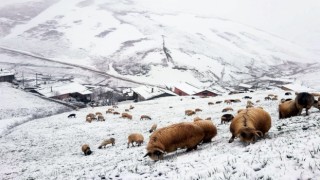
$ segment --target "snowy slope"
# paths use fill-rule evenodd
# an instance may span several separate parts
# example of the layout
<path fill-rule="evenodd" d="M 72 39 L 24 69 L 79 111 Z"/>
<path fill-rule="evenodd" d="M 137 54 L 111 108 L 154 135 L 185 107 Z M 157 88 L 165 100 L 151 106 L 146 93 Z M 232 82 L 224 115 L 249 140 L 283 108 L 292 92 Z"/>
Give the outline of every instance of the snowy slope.
<path fill-rule="evenodd" d="M 72 109 L 62 105 L 42 99 L 41 98 L 18 89 L 13 88 L 10 83 L 0 83 L 0 92 L 1 96 L 0 111 L 0 137 L 9 130 L 16 126 L 24 123 L 34 119 L 53 115 L 54 114 L 70 111 Z"/>
<path fill-rule="evenodd" d="M 279 120 L 277 111 L 278 101 L 264 101 L 264 97 L 271 93 L 275 93 L 281 98 L 290 98 L 282 91 L 260 91 L 255 93 L 209 98 L 197 98 L 193 100 L 189 97 L 173 97 L 131 104 L 120 104 L 117 111 L 122 112 L 132 104 L 135 108 L 130 112 L 133 116 L 133 120 L 122 119 L 117 115 L 105 114 L 105 110 L 110 107 L 104 107 L 83 109 L 77 112 L 77 117 L 68 119 L 68 113 L 53 116 L 32 121 L 17 127 L 10 133 L 0 139 L 1 146 L 0 157 L 0 176 L 5 179 L 100 179 L 104 178 L 121 179 L 264 179 L 317 179 L 320 175 L 320 163 L 319 129 L 320 125 L 319 110 L 312 108 L 310 116 L 302 116 Z M 198 146 L 198 150 L 186 153 L 184 149 L 173 153 L 167 154 L 163 160 L 155 162 L 148 158 L 143 158 L 149 137 L 148 129 L 156 122 L 160 128 L 177 122 L 190 121 L 197 116 L 204 118 L 211 117 L 218 130 L 218 135 L 214 137 L 212 143 Z M 230 105 L 220 104 L 210 106 L 206 103 L 231 98 L 241 98 L 246 95 L 253 96 L 252 101 L 261 100 L 256 106 L 262 106 L 272 116 L 272 127 L 269 132 L 268 138 L 260 140 L 254 144 L 246 146 L 237 139 L 229 145 L 228 140 L 231 136 L 228 124 L 220 125 L 221 110 Z M 135 132 L 143 133 L 145 140 L 144 146 L 127 148 L 127 135 Z M 99 122 L 85 123 L 86 113 L 101 111 L 106 118 L 106 122 Z M 97 149 L 102 140 L 113 136 L 116 140 L 115 146 L 108 145 L 106 149 Z M 201 108 L 203 111 L 192 117 L 187 117 L 183 114 L 185 109 Z M 88 143 L 93 151 L 92 155 L 84 156 L 80 150 L 83 143 Z M 245 107 L 247 101 L 242 99 L 241 103 L 231 105 L 236 110 Z M 150 115 L 152 120 L 139 120 L 142 114 Z M 307 130 L 302 130 L 302 127 L 307 127 Z"/>
<path fill-rule="evenodd" d="M 319 57 L 300 46 L 249 26 L 215 16 L 208 15 L 196 6 L 192 10 L 186 9 L 166 8 L 157 1 L 148 2 L 143 0 L 133 1 L 124 1 L 113 0 L 109 1 L 97 0 L 69 0 L 67 1 L 58 1 L 25 23 L 13 27 L 7 35 L 0 40 L 0 45 L 20 50 L 27 51 L 56 59 L 60 61 L 88 66 L 120 76 L 144 82 L 159 83 L 165 84 L 188 80 L 188 82 L 209 84 L 214 82 L 239 80 L 259 76 L 270 71 L 270 66 L 286 63 L 290 61 L 301 62 L 317 62 Z M 163 42 L 166 49 L 167 57 L 164 51 Z M 167 78 L 170 73 L 172 78 Z M 208 6 L 215 5 L 209 3 Z"/>

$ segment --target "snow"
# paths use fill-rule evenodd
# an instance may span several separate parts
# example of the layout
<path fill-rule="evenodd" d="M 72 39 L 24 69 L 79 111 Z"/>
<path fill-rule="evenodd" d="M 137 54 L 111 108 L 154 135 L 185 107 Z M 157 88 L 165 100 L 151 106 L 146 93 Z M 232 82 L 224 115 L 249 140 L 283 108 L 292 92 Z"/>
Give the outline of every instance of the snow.
<path fill-rule="evenodd" d="M 173 86 L 176 88 L 177 88 L 186 93 L 189 95 L 193 95 L 199 92 L 204 91 L 186 82 L 183 83 L 178 83 Z"/>
<path fill-rule="evenodd" d="M 111 114 L 104 114 L 106 122 L 85 123 L 85 117 L 88 113 L 103 112 L 110 107 L 87 108 L 76 111 L 16 89 L 5 83 L 0 83 L 0 144 L 0 178 L 5 179 L 196 179 L 316 179 L 320 176 L 320 126 L 319 109 L 312 108 L 309 116 L 301 116 L 278 120 L 278 101 L 264 101 L 264 97 L 270 94 L 276 94 L 280 98 L 295 98 L 292 96 L 284 96 L 284 91 L 276 90 L 206 98 L 170 97 L 136 103 L 126 101 L 119 103 L 117 111 L 122 112 L 132 104 L 135 108 L 130 111 L 134 120 L 127 120 Z M 285 78 L 299 80 L 304 83 L 290 85 L 296 91 L 320 91 L 318 66 L 319 60 L 318 47 L 319 17 L 319 1 L 311 0 L 307 2 L 287 0 L 264 0 L 260 1 L 248 0 L 241 2 L 234 0 L 216 1 L 206 0 L 199 2 L 188 0 L 183 2 L 175 0 L 138 0 L 134 1 L 102 0 L 72 0 L 64 1 L 60 0 L 33 17 L 8 28 L 8 35 L 0 39 L 0 46 L 10 48 L 16 53 L 8 54 L 1 52 L 1 63 L 10 68 L 19 66 L 22 73 L 31 77 L 37 72 L 44 72 L 61 76 L 75 74 L 78 82 L 85 82 L 89 81 L 110 83 L 107 77 L 89 73 L 85 69 L 104 71 L 116 76 L 158 86 L 172 85 L 187 82 L 202 88 L 220 82 L 238 84 L 237 80 L 252 78 L 251 70 L 258 70 L 258 74 L 277 77 L 272 79 L 286 82 Z M 154 162 L 148 158 L 143 158 L 150 135 L 148 131 L 152 124 L 157 123 L 161 127 L 180 122 L 193 120 L 196 115 L 203 118 L 211 117 L 218 130 L 218 134 L 210 144 L 200 145 L 196 151 L 188 152 L 181 150 L 166 155 L 164 160 Z M 234 98 L 241 98 L 246 95 L 253 96 L 252 102 L 261 101 L 255 105 L 263 107 L 272 116 L 272 125 L 267 138 L 246 146 L 237 140 L 231 144 L 227 143 L 230 137 L 229 124 L 220 124 L 221 110 L 228 105 L 216 104 L 209 107 L 207 103 Z M 290 68 L 284 72 L 289 77 L 283 77 L 277 65 L 296 62 L 303 63 L 313 62 L 307 66 L 314 67 L 298 73 Z M 151 69 L 144 74 L 140 73 L 134 74 L 117 72 L 114 67 L 126 65 L 135 68 L 144 63 Z M 146 142 L 140 147 L 127 148 L 127 135 L 136 132 L 143 133 Z M 17 3 L 28 2 L 35 2 L 35 0 L 1 0 L 0 7 L 14 7 Z M 101 149 L 97 149 L 102 140 L 110 137 L 116 138 L 116 145 Z M 62 93 L 82 90 L 80 86 L 73 85 L 62 89 L 54 87 L 55 93 Z M 84 156 L 80 149 L 83 143 L 88 143 L 93 151 L 92 155 Z M 186 117 L 183 111 L 200 107 L 203 111 L 194 116 Z M 40 60 L 19 55 L 19 52 L 33 56 L 47 57 L 50 62 L 44 63 Z M 163 39 L 173 61 L 168 63 L 163 50 Z M 231 105 L 235 110 L 246 107 L 246 100 Z M 139 121 L 142 114 L 152 116 L 152 121 Z M 15 19 L 0 17 L 2 22 L 16 22 Z M 193 94 L 200 91 L 186 87 L 182 87 Z M 44 94 L 52 96 L 50 84 Z M 77 113 L 76 118 L 67 118 L 70 113 Z M 224 88 L 212 87 L 224 93 Z M 50 35 L 51 30 L 59 35 Z M 125 86 L 116 82 L 112 85 Z M 149 96 L 148 89 L 144 94 Z M 312 47 L 312 51 L 305 47 Z"/>
<path fill-rule="evenodd" d="M 263 80 L 276 81 L 288 83 L 292 83 L 295 81 L 293 79 L 281 78 L 273 78 L 265 76 L 259 79 Z"/>
<path fill-rule="evenodd" d="M 133 88 L 132 91 L 137 93 L 142 96 L 145 100 L 147 100 L 154 97 L 158 96 L 165 93 L 170 94 L 174 96 L 176 96 L 176 94 L 168 90 L 167 90 L 160 88 L 148 86 L 139 86 L 141 87 Z"/>
<path fill-rule="evenodd" d="M 106 72 L 117 77 L 121 77 L 127 79 L 131 79 L 138 82 L 149 84 L 151 84 L 155 86 L 160 86 L 162 87 L 178 83 L 181 83 L 181 81 L 186 79 L 191 83 L 195 84 L 199 83 L 203 85 L 206 85 L 202 83 L 195 77 L 194 77 L 191 70 L 182 71 L 178 71 L 174 69 L 164 67 L 155 65 L 151 65 L 151 71 L 145 76 L 140 76 L 122 75 L 117 72 L 113 67 L 113 63 L 109 64 L 109 70 Z"/>
<path fill-rule="evenodd" d="M 256 23 L 256 16 L 251 16 L 251 10 L 264 12 L 263 18 L 271 16 L 262 7 L 274 7 L 264 0 L 261 4 L 254 1 L 247 1 L 243 4 L 235 1 L 224 2 L 220 1 L 204 1 L 200 3 L 192 1 L 187 1 L 182 5 L 176 0 L 159 2 L 154 0 L 147 1 L 141 0 L 127 2 L 123 1 L 105 1 L 101 0 L 89 1 L 70 0 L 56 2 L 36 16 L 22 24 L 12 27 L 9 34 L 0 40 L 0 45 L 23 52 L 27 52 L 59 61 L 92 68 L 107 72 L 113 70 L 107 68 L 108 63 L 117 66 L 133 65 L 135 74 L 115 72 L 120 76 L 137 81 L 155 85 L 160 85 L 179 82 L 187 78 L 192 84 L 204 83 L 200 86 L 205 86 L 207 82 L 217 82 L 241 80 L 253 77 L 248 72 L 250 66 L 261 70 L 257 75 L 268 74 L 268 67 L 292 61 L 297 62 L 318 62 L 319 56 L 297 44 L 262 30 L 255 28 L 254 24 L 241 22 L 243 17 L 254 18 Z M 167 62 L 162 47 L 163 36 L 166 47 L 170 52 L 174 62 Z M 147 74 L 139 74 L 139 64 L 148 66 Z M 288 16 L 277 10 L 278 14 L 284 15 L 288 18 L 293 16 Z M 271 4 L 277 6 L 278 2 L 272 0 Z M 296 9 L 299 3 L 295 2 L 295 6 L 290 8 Z M 274 28 L 273 24 L 269 22 L 267 26 Z M 303 7 L 317 3 L 313 2 Z M 257 6 L 259 10 L 255 9 L 253 5 Z M 175 8 L 178 3 L 180 8 Z M 271 17 L 277 17 L 273 13 Z M 219 7 L 224 7 L 222 11 Z M 223 71 L 225 74 L 222 79 Z M 283 2 L 279 4 L 284 6 Z"/>
<path fill-rule="evenodd" d="M 76 93 L 76 92 L 81 94 L 84 95 L 92 94 L 93 93 L 84 86 L 78 83 L 74 82 L 68 83 L 56 83 L 43 85 L 39 88 L 35 90 L 46 97 L 53 97 L 58 95 L 62 95 L 72 93 Z"/>
<path fill-rule="evenodd" d="M 108 107 L 85 108 L 75 112 L 69 112 L 30 121 L 14 128 L 11 132 L 0 138 L 1 147 L 0 156 L 0 177 L 7 179 L 100 179 L 104 178 L 121 179 L 265 179 L 317 179 L 320 175 L 320 139 L 319 132 L 320 122 L 318 109 L 311 109 L 309 117 L 303 112 L 302 116 L 279 120 L 277 109 L 279 101 L 263 101 L 264 97 L 271 93 L 277 95 L 280 99 L 289 97 L 284 95 L 285 91 L 272 90 L 216 97 L 191 99 L 191 96 L 179 97 L 169 97 L 148 101 L 136 103 L 119 104 L 117 111 L 122 112 L 132 104 L 135 108 L 130 111 L 133 116 L 133 120 L 123 119 L 115 115 L 105 114 L 106 121 L 86 123 L 85 118 L 87 113 L 104 112 Z M 197 150 L 186 153 L 184 149 L 165 155 L 164 160 L 155 162 L 148 158 L 143 158 L 149 138 L 148 130 L 153 123 L 157 123 L 160 128 L 174 123 L 193 120 L 196 115 L 203 118 L 211 117 L 218 130 L 218 134 L 211 143 L 199 146 Z M 221 110 L 227 105 L 223 104 L 216 104 L 209 107 L 206 103 L 233 98 L 241 98 L 246 95 L 253 96 L 252 101 L 262 100 L 255 105 L 263 107 L 272 116 L 272 125 L 267 138 L 258 140 L 255 144 L 244 145 L 237 139 L 231 144 L 227 141 L 231 137 L 228 124 L 220 124 Z M 145 142 L 142 146 L 127 148 L 127 135 L 138 131 L 144 135 Z M 114 147 L 109 145 L 104 149 L 97 149 L 102 140 L 113 136 L 116 140 Z M 81 144 L 89 143 L 93 153 L 89 156 L 84 156 L 81 150 Z M 184 110 L 199 108 L 204 110 L 191 117 L 184 115 Z M 231 104 L 235 110 L 246 107 L 246 99 L 239 103 Z M 142 114 L 150 115 L 152 120 L 139 121 Z M 71 113 L 76 113 L 76 118 L 66 118 Z M 31 102 L 29 106 L 33 107 L 35 103 Z M 305 126 L 308 130 L 301 130 Z"/>
<path fill-rule="evenodd" d="M 8 69 L 2 69 L 1 67 L 0 73 L 0 77 L 3 76 L 9 76 L 14 75 L 14 71 L 6 70 Z"/>
<path fill-rule="evenodd" d="M 294 83 L 292 84 L 287 84 L 282 86 L 289 89 L 291 89 L 292 91 L 299 92 L 315 92 L 316 90 L 302 85 L 298 83 Z"/>
<path fill-rule="evenodd" d="M 0 93 L 1 97 L 0 110 L 0 135 L 1 137 L 4 133 L 18 125 L 34 119 L 38 117 L 42 117 L 47 116 L 61 112 L 69 111 L 71 109 L 53 102 L 49 102 L 31 94 L 15 88 L 11 87 L 11 84 L 7 83 L 0 83 Z"/>
<path fill-rule="evenodd" d="M 1 0 L 0 7 L 4 7 L 9 5 L 13 5 L 18 3 L 22 3 L 29 2 L 32 0 L 13 0 L 8 1 L 4 0 Z M 40 0 L 33 0 L 31 1 L 33 2 L 42 1 Z"/>
<path fill-rule="evenodd" d="M 238 86 L 246 88 L 252 88 L 252 86 L 247 84 L 242 83 L 241 82 Z"/>

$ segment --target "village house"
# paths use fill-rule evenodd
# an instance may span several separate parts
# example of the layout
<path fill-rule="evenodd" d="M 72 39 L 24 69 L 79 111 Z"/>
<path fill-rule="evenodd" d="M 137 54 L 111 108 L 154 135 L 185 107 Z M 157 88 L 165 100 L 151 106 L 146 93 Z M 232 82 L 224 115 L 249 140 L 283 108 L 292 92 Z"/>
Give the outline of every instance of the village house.
<path fill-rule="evenodd" d="M 141 87 L 134 88 L 132 89 L 133 93 L 133 97 L 135 101 L 136 102 L 148 100 L 164 97 L 171 96 L 175 96 L 177 95 L 168 90 L 156 87 L 150 86 L 139 86 Z"/>
<path fill-rule="evenodd" d="M 51 84 L 41 85 L 40 88 L 35 89 L 35 91 L 41 95 L 42 95 L 49 98 L 53 98 L 61 100 L 66 100 L 69 98 L 74 98 L 78 101 L 84 102 L 86 103 L 90 101 L 91 101 L 91 94 L 93 93 L 84 86 L 80 84 L 75 82 L 68 83 L 64 83 L 58 82 L 60 83 L 55 83 Z"/>
<path fill-rule="evenodd" d="M 0 82 L 7 82 L 12 83 L 15 77 L 14 73 L 15 72 L 4 69 L 1 68 L 0 71 Z"/>
<path fill-rule="evenodd" d="M 181 83 L 176 85 L 175 85 L 173 89 L 173 92 L 180 96 L 186 96 L 190 95 L 199 96 L 215 96 L 219 95 L 211 90 L 207 89 L 201 89 L 188 83 Z"/>
<path fill-rule="evenodd" d="M 238 90 L 245 91 L 250 91 L 248 90 L 252 89 L 252 85 L 247 84 L 243 83 L 240 83 L 237 87 Z"/>
<path fill-rule="evenodd" d="M 200 89 L 194 86 L 187 83 L 179 83 L 181 84 L 176 84 L 173 89 L 173 92 L 180 96 L 187 96 L 195 94 L 201 91 Z"/>

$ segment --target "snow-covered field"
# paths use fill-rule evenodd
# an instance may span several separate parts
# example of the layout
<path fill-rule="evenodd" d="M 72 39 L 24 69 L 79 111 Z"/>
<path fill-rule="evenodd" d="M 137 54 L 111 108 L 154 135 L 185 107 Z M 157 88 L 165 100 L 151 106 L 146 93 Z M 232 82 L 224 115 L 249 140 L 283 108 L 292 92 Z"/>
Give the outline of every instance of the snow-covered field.
<path fill-rule="evenodd" d="M 72 110 L 65 106 L 52 102 L 42 99 L 29 93 L 23 91 L 19 89 L 13 88 L 11 84 L 7 83 L 0 83 L 0 95 L 1 99 L 0 108 L 0 137 L 5 133 L 13 128 L 18 125 L 37 118 L 48 116 L 59 113 L 60 113 Z"/>
<path fill-rule="evenodd" d="M 271 93 L 277 94 L 280 98 L 285 97 L 283 91 L 259 91 L 249 94 L 228 95 L 210 98 L 172 97 L 136 103 L 120 104 L 117 111 L 122 112 L 132 104 L 135 108 L 130 112 L 133 116 L 133 120 L 122 119 L 118 115 L 104 114 L 108 107 L 82 109 L 74 113 L 78 114 L 76 118 L 67 118 L 70 112 L 34 120 L 16 127 L 8 134 L 0 138 L 0 178 L 5 179 L 238 179 L 316 179 L 320 177 L 320 113 L 318 109 L 312 108 L 310 116 L 302 116 L 279 120 L 277 111 L 278 101 L 265 101 L 264 97 Z M 173 153 L 167 154 L 163 160 L 155 162 L 148 158 L 143 158 L 146 152 L 145 148 L 149 140 L 149 129 L 153 123 L 157 123 L 159 128 L 178 122 L 191 121 L 197 116 L 202 118 L 211 117 L 218 130 L 218 134 L 211 143 L 199 146 L 198 150 L 186 153 L 184 149 Z M 241 98 L 246 95 L 254 97 L 251 101 L 262 100 L 255 105 L 263 107 L 272 116 L 272 127 L 267 138 L 246 146 L 237 139 L 229 145 L 228 140 L 231 136 L 228 124 L 220 125 L 221 110 L 227 106 L 233 106 L 235 115 L 238 109 L 245 107 L 247 101 Z M 127 135 L 135 132 L 143 133 L 145 140 L 144 146 L 127 148 Z M 85 116 L 90 112 L 94 113 L 100 111 L 106 118 L 106 122 L 99 122 L 85 123 Z M 240 98 L 242 102 L 229 105 L 223 103 L 208 106 L 208 102 L 214 102 L 228 98 Z M 106 149 L 97 149 L 102 140 L 113 136 L 116 140 L 115 146 L 108 145 Z M 94 154 L 85 157 L 81 151 L 81 144 L 89 143 Z M 188 117 L 184 115 L 184 110 L 200 108 L 204 111 L 198 113 L 194 116 Z M 151 116 L 152 120 L 140 120 L 140 116 L 144 114 Z M 34 107 L 35 102 L 30 102 L 30 107 Z"/>

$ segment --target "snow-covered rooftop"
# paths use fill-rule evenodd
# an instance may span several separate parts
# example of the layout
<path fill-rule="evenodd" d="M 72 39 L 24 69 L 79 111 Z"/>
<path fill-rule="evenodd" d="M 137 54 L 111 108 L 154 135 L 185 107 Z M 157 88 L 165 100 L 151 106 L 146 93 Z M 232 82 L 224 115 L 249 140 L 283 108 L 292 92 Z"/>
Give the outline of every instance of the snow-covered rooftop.
<path fill-rule="evenodd" d="M 84 86 L 78 83 L 74 82 L 70 83 L 62 83 L 48 84 L 37 89 L 35 90 L 38 92 L 43 95 L 47 97 L 53 97 L 59 95 L 73 93 L 79 93 L 83 95 L 87 95 L 93 93 Z"/>
<path fill-rule="evenodd" d="M 174 87 L 179 89 L 184 92 L 190 95 L 192 95 L 200 92 L 204 90 L 202 89 L 201 89 L 187 83 L 178 83 L 180 84 L 176 84 Z"/>
<path fill-rule="evenodd" d="M 114 90 L 110 88 L 105 86 L 90 85 L 85 85 L 85 87 L 87 87 L 89 89 L 99 89 L 103 90 L 107 92 L 109 91 L 113 91 Z"/>
<path fill-rule="evenodd" d="M 2 69 L 1 67 L 0 72 L 0 77 L 3 76 L 7 76 L 14 75 L 14 71 L 10 71 L 6 69 Z"/>
<path fill-rule="evenodd" d="M 137 93 L 143 97 L 147 100 L 160 95 L 166 93 L 176 96 L 176 94 L 168 90 L 159 88 L 158 87 L 146 86 L 139 86 L 141 87 L 134 88 L 131 90 Z"/>

